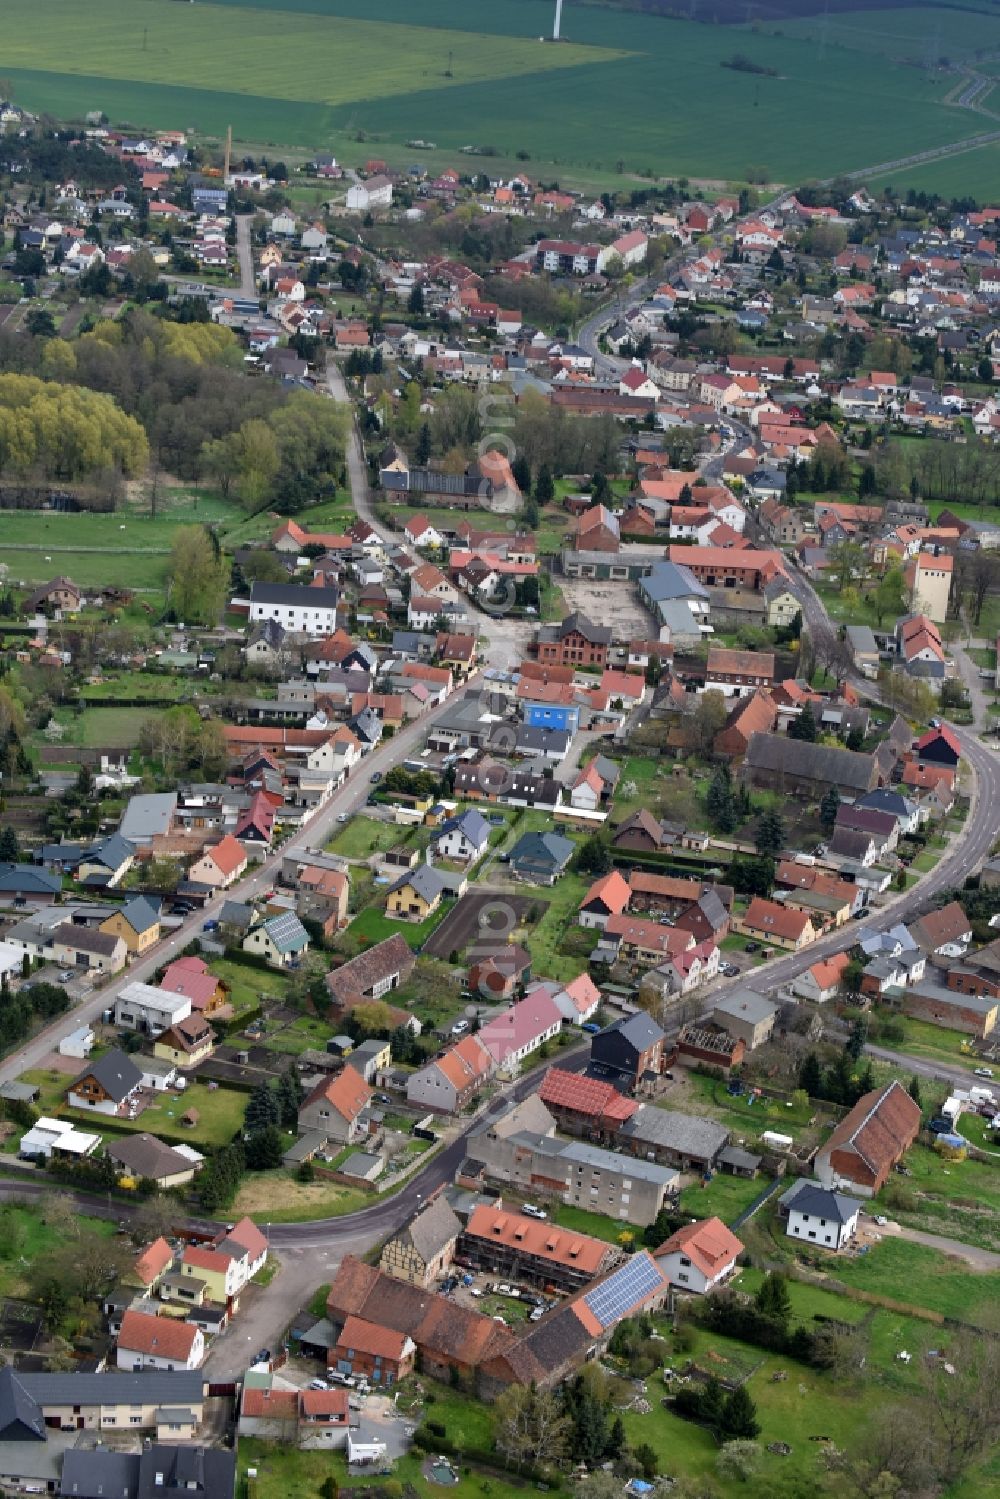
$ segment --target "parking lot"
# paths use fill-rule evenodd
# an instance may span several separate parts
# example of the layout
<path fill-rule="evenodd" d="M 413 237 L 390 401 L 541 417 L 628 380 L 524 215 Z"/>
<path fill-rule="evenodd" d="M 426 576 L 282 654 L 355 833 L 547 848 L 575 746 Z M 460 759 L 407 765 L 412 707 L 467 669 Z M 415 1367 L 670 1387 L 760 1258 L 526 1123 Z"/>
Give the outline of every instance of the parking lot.
<path fill-rule="evenodd" d="M 530 1320 L 537 1321 L 548 1309 L 557 1304 L 558 1298 L 544 1296 L 535 1288 L 510 1279 L 498 1278 L 493 1274 L 468 1270 L 455 1266 L 436 1288 L 459 1305 L 465 1306 L 506 1325 L 513 1326 Z"/>
<path fill-rule="evenodd" d="M 556 579 L 566 602 L 567 611 L 580 610 L 595 622 L 612 624 L 614 639 L 621 640 L 657 638 L 658 632 L 651 615 L 642 604 L 635 584 L 627 582 L 599 582 L 591 580 L 560 578 Z"/>

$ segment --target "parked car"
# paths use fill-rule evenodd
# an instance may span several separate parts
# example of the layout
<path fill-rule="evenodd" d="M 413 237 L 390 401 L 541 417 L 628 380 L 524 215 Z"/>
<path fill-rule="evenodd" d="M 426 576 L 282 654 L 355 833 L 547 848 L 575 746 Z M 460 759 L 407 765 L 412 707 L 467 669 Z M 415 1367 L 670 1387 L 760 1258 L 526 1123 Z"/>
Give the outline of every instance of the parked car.
<path fill-rule="evenodd" d="M 342 813 L 337 815 L 337 822 L 340 824 L 347 824 L 350 820 L 350 814 Z"/>
<path fill-rule="evenodd" d="M 987 1079 L 993 1079 L 993 1070 L 987 1066 L 981 1066 L 974 1069 L 974 1075 L 977 1077 Z"/>
<path fill-rule="evenodd" d="M 944 1116 L 936 1116 L 929 1121 L 928 1126 L 929 1131 L 934 1134 L 938 1134 L 951 1133 L 954 1129 L 954 1122 L 950 1119 Z"/>
<path fill-rule="evenodd" d="M 598 1034 L 602 1028 L 594 1022 L 586 1022 L 581 1025 L 581 1030 L 589 1034 Z"/>
<path fill-rule="evenodd" d="M 528 1203 L 524 1203 L 522 1207 L 523 1214 L 532 1218 L 540 1220 L 547 1220 L 547 1213 L 536 1205 Z"/>
<path fill-rule="evenodd" d="M 752 941 L 746 943 L 743 950 L 748 953 L 757 953 L 760 949 L 760 944 Z"/>
<path fill-rule="evenodd" d="M 372 785 L 378 784 L 382 779 L 382 772 L 376 771 L 370 775 L 370 781 Z"/>
<path fill-rule="evenodd" d="M 73 979 L 74 975 L 72 970 L 64 970 L 58 973 L 58 979 L 59 983 L 64 984 L 69 982 Z"/>
<path fill-rule="evenodd" d="M 451 1034 L 456 1036 L 464 1034 L 469 1028 L 469 1020 L 458 1020 L 451 1028 Z"/>

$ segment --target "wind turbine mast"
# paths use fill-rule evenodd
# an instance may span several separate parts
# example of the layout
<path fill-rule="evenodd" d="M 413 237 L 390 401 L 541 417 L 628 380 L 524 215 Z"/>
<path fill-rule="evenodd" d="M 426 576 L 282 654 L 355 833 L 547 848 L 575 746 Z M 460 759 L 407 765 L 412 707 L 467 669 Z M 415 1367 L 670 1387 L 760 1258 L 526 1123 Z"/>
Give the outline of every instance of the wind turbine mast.
<path fill-rule="evenodd" d="M 556 41 L 560 40 L 561 13 L 563 0 L 556 0 L 556 7 L 552 39 Z"/>

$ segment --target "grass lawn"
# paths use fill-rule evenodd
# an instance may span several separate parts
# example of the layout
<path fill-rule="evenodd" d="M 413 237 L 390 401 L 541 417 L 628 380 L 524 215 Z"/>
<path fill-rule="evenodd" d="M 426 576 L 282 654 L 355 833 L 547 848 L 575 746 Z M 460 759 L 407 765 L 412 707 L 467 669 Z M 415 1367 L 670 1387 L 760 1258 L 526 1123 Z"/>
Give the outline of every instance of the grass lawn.
<path fill-rule="evenodd" d="M 752 1100 L 749 1095 L 731 1096 L 727 1093 L 725 1085 L 716 1079 L 692 1071 L 687 1073 L 690 1100 L 699 1100 L 701 1113 L 710 1112 L 728 1127 L 738 1129 L 741 1134 L 759 1136 L 771 1128 L 795 1137 L 805 1126 L 817 1110 L 808 1104 L 803 1108 L 763 1097 Z M 678 1103 L 671 1097 L 671 1106 L 676 1107 Z"/>
<path fill-rule="evenodd" d="M 348 930 L 353 938 L 360 939 L 363 946 L 370 946 L 400 932 L 412 948 L 419 948 L 445 917 L 454 905 L 453 901 L 443 900 L 437 909 L 422 922 L 397 921 L 391 918 L 382 910 L 373 906 L 361 912 L 351 924 Z"/>
<path fill-rule="evenodd" d="M 89 705 L 100 705 L 105 699 L 139 698 L 178 701 L 197 695 L 204 695 L 214 684 L 170 674 L 135 671 L 107 672 L 100 682 L 83 685 L 80 696 Z"/>
<path fill-rule="evenodd" d="M 623 822 L 640 807 L 652 810 L 657 800 L 668 791 L 668 782 L 687 778 L 672 776 L 670 762 L 653 757 L 637 756 L 628 756 L 620 762 L 621 772 L 614 801 L 614 820 L 616 824 Z M 636 789 L 626 794 L 625 788 L 631 781 Z"/>
<path fill-rule="evenodd" d="M 951 1068 L 964 1067 L 971 1071 L 980 1062 L 968 1043 L 969 1037 L 960 1032 L 931 1024 L 893 1011 L 889 1019 L 893 1028 L 892 1038 L 880 1043 L 874 1027 L 871 1036 L 872 1044 L 881 1044 L 922 1059 L 942 1062 Z M 896 1026 L 902 1028 L 902 1039 L 897 1039 Z M 933 1085 L 927 1084 L 927 1092 L 934 1092 Z M 930 855 L 936 861 L 938 856 Z"/>
<path fill-rule="evenodd" d="M 327 845 L 327 851 L 352 859 L 366 859 L 375 852 L 381 852 L 400 845 L 408 845 L 414 832 L 418 830 L 379 821 L 361 814 L 355 814 L 348 823 L 339 825 L 336 834 Z"/>
<path fill-rule="evenodd" d="M 101 747 L 127 748 L 136 744 L 142 727 L 147 720 L 159 718 L 168 709 L 153 707 L 111 707 L 87 706 L 79 715 L 63 705 L 51 715 L 62 726 L 63 734 L 55 742 L 62 746 Z M 32 744 L 41 753 L 50 741 L 40 729 L 32 737 Z"/>
<path fill-rule="evenodd" d="M 683 1212 L 692 1218 L 705 1218 L 716 1216 L 726 1223 L 730 1223 L 763 1191 L 767 1184 L 766 1178 L 750 1179 L 716 1173 L 706 1186 L 696 1183 L 687 1187 L 681 1192 L 679 1205 Z"/>
<path fill-rule="evenodd" d="M 526 894 L 536 890 L 540 901 L 547 903 L 543 914 L 536 924 L 522 930 L 520 938 L 531 952 L 534 972 L 566 982 L 577 976 L 585 966 L 580 957 L 567 954 L 562 949 L 564 939 L 575 934 L 578 929 L 577 915 L 580 902 L 592 882 L 591 876 L 570 873 L 562 876 L 553 887 L 535 887 L 519 884 L 517 890 Z"/>
<path fill-rule="evenodd" d="M 237 1014 L 255 1008 L 268 999 L 283 1000 L 286 996 L 290 981 L 288 976 L 275 970 L 265 970 L 227 958 L 211 959 L 210 965 L 211 971 L 231 988 L 229 998 Z"/>
<path fill-rule="evenodd" d="M 870 595 L 865 586 L 858 583 L 853 592 L 848 590 L 846 596 L 832 583 L 817 581 L 813 585 L 817 594 L 822 600 L 831 618 L 849 624 L 866 624 L 875 630 L 880 628 Z"/>
<path fill-rule="evenodd" d="M 46 1225 L 38 1209 L 7 1203 L 0 1210 L 0 1297 L 22 1297 L 26 1291 L 26 1271 L 40 1255 L 60 1245 L 65 1233 L 56 1226 Z M 105 1238 L 115 1234 L 115 1224 L 99 1219 L 76 1218 L 77 1236 L 92 1238 Z M 53 1190 L 58 1191 L 58 1183 L 53 1183 Z"/>
<path fill-rule="evenodd" d="M 1000 1291 L 1000 1272 L 976 1274 L 946 1255 L 928 1247 L 889 1236 L 885 1236 L 865 1255 L 836 1261 L 831 1266 L 831 1276 L 847 1285 L 866 1290 L 949 1316 L 974 1325 L 992 1326 L 992 1317 Z"/>
<path fill-rule="evenodd" d="M 252 1215 L 258 1222 L 275 1223 L 304 1221 L 354 1212 L 372 1201 L 368 1193 L 330 1181 L 298 1182 L 292 1173 L 282 1169 L 248 1175 L 242 1183 L 230 1211 L 231 1216 Z"/>
<path fill-rule="evenodd" d="M 620 1244 L 623 1235 L 631 1235 L 635 1244 L 641 1244 L 642 1229 L 619 1220 L 572 1205 L 558 1204 L 552 1207 L 549 1213 L 551 1220 L 559 1226 L 616 1244 Z"/>
<path fill-rule="evenodd" d="M 174 1134 L 182 1133 L 194 1146 L 205 1145 L 216 1146 L 227 1144 L 241 1127 L 246 1105 L 247 1095 L 222 1087 L 210 1091 L 205 1084 L 189 1082 L 184 1094 L 158 1093 L 153 1102 L 134 1120 L 115 1118 L 116 1133 L 120 1130 L 156 1133 L 167 1131 Z M 45 1115 L 64 1118 L 99 1133 L 107 1116 L 69 1108 L 64 1100 L 70 1076 L 66 1073 L 44 1069 L 33 1069 L 22 1074 L 22 1079 L 36 1084 L 41 1088 L 40 1108 Z M 198 1109 L 199 1125 L 190 1129 L 180 1127 L 181 1116 L 192 1107 Z"/>
<path fill-rule="evenodd" d="M 923 1230 L 1000 1251 L 1000 1158 L 990 1162 L 967 1159 L 963 1161 L 944 1161 L 930 1148 L 917 1144 L 907 1153 L 906 1164 L 912 1174 L 908 1177 L 895 1177 L 879 1195 L 885 1210 L 891 1216 Z M 990 1151 L 995 1149 L 982 1127 L 985 1122 L 973 1116 L 962 1116 L 958 1130 L 975 1144 Z"/>
<path fill-rule="evenodd" d="M 309 1048 L 323 1050 L 331 1032 L 331 1024 L 327 1021 L 323 1021 L 313 1015 L 304 1015 L 282 1030 L 266 1036 L 265 1043 L 271 1050 L 289 1055 L 297 1055 Z"/>

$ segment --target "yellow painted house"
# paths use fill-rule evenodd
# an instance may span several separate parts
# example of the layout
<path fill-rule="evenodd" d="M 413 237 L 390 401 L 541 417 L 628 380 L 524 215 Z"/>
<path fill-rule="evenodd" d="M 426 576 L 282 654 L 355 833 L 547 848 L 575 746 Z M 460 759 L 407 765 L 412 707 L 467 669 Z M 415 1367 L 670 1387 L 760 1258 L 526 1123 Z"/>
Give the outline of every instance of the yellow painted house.
<path fill-rule="evenodd" d="M 107 918 L 98 928 L 103 932 L 118 936 L 124 941 L 130 955 L 140 954 L 146 951 L 160 939 L 160 929 L 159 907 L 144 896 L 137 896 Z"/>
<path fill-rule="evenodd" d="M 391 889 L 387 898 L 386 911 L 389 916 L 417 922 L 427 919 L 439 906 L 444 892 L 447 887 L 441 876 L 431 865 L 422 864 L 402 877 Z"/>
<path fill-rule="evenodd" d="M 194 1012 L 189 1016 L 174 1024 L 158 1036 L 154 1044 L 154 1056 L 169 1062 L 177 1067 L 186 1069 L 196 1066 L 211 1056 L 216 1036 L 212 1028 L 200 1013 Z"/>

